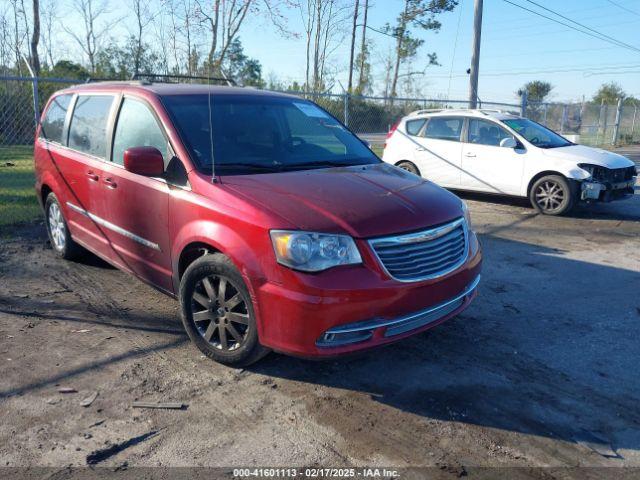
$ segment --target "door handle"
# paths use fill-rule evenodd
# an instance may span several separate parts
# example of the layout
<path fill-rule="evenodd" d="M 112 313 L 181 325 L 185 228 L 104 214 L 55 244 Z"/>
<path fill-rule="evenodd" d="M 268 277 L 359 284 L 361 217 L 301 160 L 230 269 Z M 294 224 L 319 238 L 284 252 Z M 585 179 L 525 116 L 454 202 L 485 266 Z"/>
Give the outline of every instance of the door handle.
<path fill-rule="evenodd" d="M 428 150 L 424 147 L 416 147 L 416 151 L 425 151 Z"/>
<path fill-rule="evenodd" d="M 92 171 L 88 171 L 87 173 L 87 177 L 88 175 L 90 181 L 92 181 L 96 182 L 99 180 L 99 176 Z"/>
<path fill-rule="evenodd" d="M 476 154 L 468 152 L 463 155 L 466 157 L 472 158 L 477 156 L 476 155 Z"/>
<path fill-rule="evenodd" d="M 108 188 L 115 189 L 117 186 L 116 182 L 111 178 L 105 178 L 104 181 Z"/>

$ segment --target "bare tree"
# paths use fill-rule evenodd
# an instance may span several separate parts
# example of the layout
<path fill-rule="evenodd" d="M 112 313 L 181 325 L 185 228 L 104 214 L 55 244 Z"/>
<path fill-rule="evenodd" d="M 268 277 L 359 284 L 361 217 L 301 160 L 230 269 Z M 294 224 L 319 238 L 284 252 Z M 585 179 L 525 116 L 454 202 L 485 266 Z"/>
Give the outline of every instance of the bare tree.
<path fill-rule="evenodd" d="M 345 33 L 343 29 L 353 7 L 339 0 L 299 0 L 296 6 L 300 12 L 305 27 L 306 41 L 306 85 L 305 90 L 321 91 L 324 87 L 325 79 L 329 57 L 339 45 Z"/>
<path fill-rule="evenodd" d="M 359 58 L 359 75 L 358 86 L 357 90 L 362 93 L 365 87 L 365 81 L 366 77 L 365 66 L 367 62 L 367 54 L 368 54 L 366 38 L 368 17 L 369 4 L 369 0 L 364 0 L 364 14 L 362 26 L 361 45 L 360 53 Z"/>
<path fill-rule="evenodd" d="M 30 58 L 32 69 L 37 77 L 40 73 L 40 61 L 38 53 L 38 45 L 40 38 L 40 9 L 39 0 L 33 0 L 32 4 L 33 24 L 33 30 L 30 45 L 30 51 L 31 53 Z"/>
<path fill-rule="evenodd" d="M 144 31 L 149 24 L 153 21 L 154 17 L 150 11 L 150 0 L 131 0 L 131 9 L 135 16 L 135 25 L 136 29 L 134 34 L 135 40 L 134 65 L 134 75 L 138 75 L 140 68 L 141 60 L 143 52 L 143 39 Z"/>
<path fill-rule="evenodd" d="M 21 3 L 17 0 L 10 0 L 12 7 L 13 19 L 13 35 L 12 48 L 16 67 L 19 75 L 22 75 L 22 70 L 21 49 L 23 41 L 23 35 L 20 29 L 20 24 L 19 20 L 21 13 Z"/>
<path fill-rule="evenodd" d="M 112 27 L 120 21 L 120 18 L 107 22 L 100 22 L 100 19 L 108 13 L 106 0 L 73 0 L 72 5 L 74 10 L 82 18 L 82 31 L 79 35 L 66 26 L 63 26 L 64 30 L 76 41 L 88 59 L 90 70 L 94 74 L 96 63 L 96 55 L 102 40 Z"/>
<path fill-rule="evenodd" d="M 8 15 L 6 10 L 2 10 L 0 13 L 0 67 L 4 68 L 8 68 L 11 60 L 11 42 L 12 44 L 10 26 Z"/>
<path fill-rule="evenodd" d="M 258 18 L 264 16 L 273 24 L 281 35 L 293 35 L 286 26 L 286 18 L 281 14 L 279 9 L 280 5 L 293 6 L 293 0 L 195 0 L 197 6 L 196 11 L 200 24 L 206 28 L 209 45 L 206 63 L 210 72 L 222 73 L 221 69 L 232 47 L 239 37 L 239 33 L 247 18 Z"/>
<path fill-rule="evenodd" d="M 352 27 L 351 36 L 351 42 L 350 55 L 349 66 L 348 85 L 347 89 L 348 93 L 352 93 L 353 78 L 354 60 L 355 47 L 357 26 L 357 22 L 359 10 L 359 0 L 355 0 L 355 5 L 354 10 Z"/>
<path fill-rule="evenodd" d="M 300 1 L 297 6 L 299 10 L 304 25 L 305 31 L 306 58 L 305 73 L 305 91 L 308 92 L 310 84 L 310 68 L 311 40 L 313 32 L 315 28 L 315 16 L 312 12 L 314 11 L 315 0 L 307 0 L 305 1 Z"/>
<path fill-rule="evenodd" d="M 438 31 L 442 25 L 435 18 L 437 14 L 453 10 L 459 0 L 404 0 L 403 10 L 398 17 L 396 25 L 392 27 L 387 24 L 386 30 L 396 38 L 395 57 L 390 95 L 393 97 L 397 96 L 397 87 L 401 65 L 407 60 L 415 57 L 419 48 L 423 45 L 424 40 L 414 37 L 411 32 L 412 27 L 428 31 Z M 429 64 L 437 64 L 435 54 L 429 54 Z"/>
<path fill-rule="evenodd" d="M 45 50 L 44 57 L 45 62 L 52 68 L 55 64 L 53 53 L 54 29 L 54 24 L 57 20 L 55 9 L 55 1 L 51 0 L 42 3 L 40 10 L 40 14 L 43 28 L 41 36 L 44 49 Z"/>
<path fill-rule="evenodd" d="M 206 7 L 203 0 L 195 0 L 198 6 L 197 11 L 200 16 L 202 22 L 207 25 L 209 31 L 210 41 L 210 46 L 207 58 L 208 65 L 211 70 L 215 72 L 220 71 L 222 63 L 224 62 L 226 54 L 231 44 L 236 38 L 241 27 L 251 9 L 257 10 L 257 2 L 254 0 L 212 0 Z"/>

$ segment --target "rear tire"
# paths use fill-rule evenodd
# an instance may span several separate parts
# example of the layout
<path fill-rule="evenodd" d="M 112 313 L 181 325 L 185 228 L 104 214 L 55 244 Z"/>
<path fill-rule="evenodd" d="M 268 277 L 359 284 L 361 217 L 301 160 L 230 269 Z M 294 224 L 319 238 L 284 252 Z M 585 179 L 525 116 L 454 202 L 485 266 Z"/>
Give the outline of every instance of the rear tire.
<path fill-rule="evenodd" d="M 83 250 L 71 237 L 66 221 L 63 216 L 62 209 L 58 200 L 54 193 L 49 193 L 45 202 L 45 222 L 48 235 L 52 248 L 56 255 L 66 260 L 70 260 L 76 258 L 82 254 Z"/>
<path fill-rule="evenodd" d="M 252 364 L 268 354 L 270 350 L 262 346 L 259 341 L 253 306 L 250 295 L 239 272 L 227 256 L 219 253 L 204 255 L 193 262 L 186 270 L 181 280 L 179 293 L 183 325 L 190 338 L 205 355 L 218 362 L 233 367 L 242 367 Z"/>
<path fill-rule="evenodd" d="M 401 161 L 396 164 L 396 166 L 404 170 L 414 174 L 418 176 L 421 176 L 420 172 L 416 165 L 409 161 Z"/>
<path fill-rule="evenodd" d="M 576 201 L 576 194 L 575 189 L 562 175 L 550 175 L 539 178 L 532 186 L 529 195 L 529 200 L 534 208 L 543 214 L 548 215 L 560 215 L 568 213 L 573 207 Z"/>

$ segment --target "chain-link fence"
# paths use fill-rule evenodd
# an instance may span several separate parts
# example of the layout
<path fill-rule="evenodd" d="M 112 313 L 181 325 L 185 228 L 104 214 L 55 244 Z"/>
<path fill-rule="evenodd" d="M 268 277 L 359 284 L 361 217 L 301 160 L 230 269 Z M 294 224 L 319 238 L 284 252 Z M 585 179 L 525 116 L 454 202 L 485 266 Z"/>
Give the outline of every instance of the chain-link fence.
<path fill-rule="evenodd" d="M 40 112 L 50 95 L 55 91 L 78 82 L 73 80 L 59 79 L 38 79 L 18 77 L 0 77 L 0 227 L 18 222 L 32 219 L 39 211 L 34 195 L 33 158 L 33 146 L 36 122 Z"/>
<path fill-rule="evenodd" d="M 627 144 L 640 142 L 640 114 L 638 105 L 625 105 L 621 100 L 616 104 L 596 104 L 587 102 L 571 104 L 549 103 L 527 103 L 526 108 L 526 116 L 566 136 L 573 136 L 577 143 L 597 146 Z"/>
<path fill-rule="evenodd" d="M 33 143 L 37 120 L 46 101 L 53 92 L 82 81 L 71 79 L 0 76 L 0 226 L 33 218 L 38 208 L 33 195 Z M 628 144 L 640 141 L 640 115 L 637 105 L 581 103 L 575 104 L 523 102 L 519 104 L 492 102 L 481 102 L 479 108 L 523 114 L 565 135 L 571 135 L 573 141 L 590 145 Z M 409 113 L 418 110 L 467 108 L 467 100 L 411 98 L 395 98 L 322 93 L 286 92 L 313 100 L 346 124 L 354 132 L 374 146 L 380 147 L 384 142 L 386 133 L 395 122 Z M 207 83 L 208 79 L 181 77 L 170 79 L 174 81 Z M 151 80 L 168 81 L 165 77 Z M 226 79 L 219 79 L 223 84 Z"/>

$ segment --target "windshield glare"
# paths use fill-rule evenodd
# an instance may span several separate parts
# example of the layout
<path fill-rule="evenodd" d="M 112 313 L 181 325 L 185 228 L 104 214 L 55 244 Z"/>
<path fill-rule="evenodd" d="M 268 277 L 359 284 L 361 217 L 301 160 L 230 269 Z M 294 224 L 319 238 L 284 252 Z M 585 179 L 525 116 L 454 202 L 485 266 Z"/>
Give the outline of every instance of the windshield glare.
<path fill-rule="evenodd" d="M 573 145 L 568 140 L 549 129 L 537 123 L 525 118 L 519 118 L 515 119 L 508 119 L 501 121 L 538 148 L 555 148 Z"/>
<path fill-rule="evenodd" d="M 314 104 L 305 100 L 278 97 L 229 95 L 211 96 L 211 119 L 209 119 L 209 97 L 205 95 L 169 95 L 163 99 L 199 170 L 211 173 L 212 156 L 211 137 L 213 141 L 213 155 L 216 173 L 223 175 L 264 173 L 302 169 L 371 164 L 381 161 L 367 147 L 336 120 Z M 213 135 L 209 132 L 212 124 Z"/>

